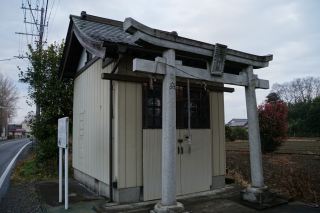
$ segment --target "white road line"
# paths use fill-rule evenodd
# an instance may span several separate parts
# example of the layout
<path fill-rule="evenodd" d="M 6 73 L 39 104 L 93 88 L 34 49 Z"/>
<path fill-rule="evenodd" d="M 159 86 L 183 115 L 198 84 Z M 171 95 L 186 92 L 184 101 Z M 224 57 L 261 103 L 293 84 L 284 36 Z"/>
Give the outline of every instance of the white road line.
<path fill-rule="evenodd" d="M 10 163 L 3 174 L 0 179 L 0 190 L 1 188 L 3 183 L 7 175 L 16 159 L 24 148 L 29 144 L 32 142 L 30 142 L 28 143 L 20 149 L 20 150 L 15 156 Z"/>

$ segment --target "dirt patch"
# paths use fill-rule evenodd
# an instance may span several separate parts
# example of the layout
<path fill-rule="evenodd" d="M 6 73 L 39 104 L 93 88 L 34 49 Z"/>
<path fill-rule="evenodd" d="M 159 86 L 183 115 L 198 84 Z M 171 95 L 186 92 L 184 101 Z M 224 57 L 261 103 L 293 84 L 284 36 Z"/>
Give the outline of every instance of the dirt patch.
<path fill-rule="evenodd" d="M 293 164 L 295 163 L 290 160 L 291 157 L 289 156 L 276 156 L 272 158 L 271 158 L 266 162 L 269 163 L 270 163 L 274 165 L 288 165 Z"/>
<path fill-rule="evenodd" d="M 315 155 L 281 154 L 267 154 L 262 156 L 265 185 L 269 187 L 273 191 L 286 196 L 293 196 L 298 199 L 306 202 L 319 203 L 320 199 L 320 156 Z M 250 160 L 250 156 L 248 152 L 227 151 L 227 160 L 226 164 L 229 171 L 227 177 L 236 179 L 236 182 L 241 185 L 250 185 L 251 181 Z"/>

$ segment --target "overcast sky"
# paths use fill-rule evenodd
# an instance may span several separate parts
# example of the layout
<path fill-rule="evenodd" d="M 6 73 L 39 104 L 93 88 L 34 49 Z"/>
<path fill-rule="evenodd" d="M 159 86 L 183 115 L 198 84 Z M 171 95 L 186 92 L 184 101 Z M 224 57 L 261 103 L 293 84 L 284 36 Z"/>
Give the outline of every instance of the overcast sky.
<path fill-rule="evenodd" d="M 180 36 L 213 44 L 218 43 L 225 44 L 229 48 L 257 55 L 273 54 L 273 61 L 269 62 L 269 67 L 253 71 L 259 78 L 269 80 L 270 87 L 275 83 L 281 83 L 290 81 L 296 78 L 309 76 L 320 77 L 320 0 L 270 0 L 266 1 L 248 0 L 199 0 L 195 1 L 185 0 L 139 1 L 129 0 L 71 1 L 49 0 L 47 19 L 49 19 L 49 27 L 45 31 L 45 39 L 47 38 L 49 44 L 55 41 L 61 42 L 66 36 L 70 14 L 80 15 L 81 11 L 85 11 L 89 14 L 121 21 L 127 17 L 131 17 L 150 27 L 167 31 L 177 31 Z M 12 58 L 23 51 L 27 51 L 27 44 L 36 38 L 17 35 L 14 32 L 25 32 L 24 13 L 21 8 L 21 1 L 3 1 L 0 9 L 2 16 L 0 27 L 1 43 L 0 60 Z M 27 85 L 18 83 L 18 71 L 16 67 L 20 66 L 25 71 L 28 65 L 27 60 L 15 59 L 8 61 L 0 61 L 0 72 L 5 73 L 13 79 L 20 91 L 20 100 L 17 106 L 24 109 L 18 110 L 18 115 L 14 118 L 14 122 L 18 123 L 24 120 L 24 116 L 30 111 L 35 110 L 35 107 L 29 107 L 26 103 Z M 225 86 L 236 88 L 234 93 L 225 93 L 225 121 L 227 122 L 233 118 L 246 118 L 246 109 L 244 88 L 230 85 Z M 258 104 L 262 102 L 271 90 L 256 90 Z M 36 7 L 36 0 L 30 0 L 32 8 Z M 29 10 L 27 11 L 27 21 L 31 22 Z M 31 32 L 30 25 L 27 32 Z"/>

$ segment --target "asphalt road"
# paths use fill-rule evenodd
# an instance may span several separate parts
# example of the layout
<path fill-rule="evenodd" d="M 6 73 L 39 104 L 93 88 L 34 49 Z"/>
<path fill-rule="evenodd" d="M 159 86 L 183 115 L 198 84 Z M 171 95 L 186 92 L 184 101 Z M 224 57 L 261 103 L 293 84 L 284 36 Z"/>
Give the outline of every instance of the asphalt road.
<path fill-rule="evenodd" d="M 4 141 L 0 141 L 0 177 L 2 177 L 5 171 L 12 160 L 21 149 L 23 147 L 30 142 L 30 139 L 26 138 L 24 139 L 17 139 Z M 4 180 L 4 181 L 0 189 L 0 203 L 2 199 L 6 194 L 10 186 L 10 178 L 12 170 L 16 163 L 21 161 L 31 155 L 32 145 L 32 143 L 31 143 L 25 147 L 20 153 L 16 160 L 12 165 L 9 172 Z"/>

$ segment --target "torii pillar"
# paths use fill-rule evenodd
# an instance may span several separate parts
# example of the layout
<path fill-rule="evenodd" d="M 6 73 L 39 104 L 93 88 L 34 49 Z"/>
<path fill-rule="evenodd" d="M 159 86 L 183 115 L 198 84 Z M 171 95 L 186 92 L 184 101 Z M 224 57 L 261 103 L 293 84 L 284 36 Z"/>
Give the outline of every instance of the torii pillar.
<path fill-rule="evenodd" d="M 156 213 L 169 212 L 183 212 L 184 208 L 183 204 L 177 202 L 176 197 L 176 93 L 175 89 L 171 87 L 171 83 L 175 85 L 176 81 L 175 69 L 173 68 L 175 65 L 175 49 L 169 49 L 164 51 L 163 52 L 163 58 L 166 64 L 165 69 L 166 73 L 164 77 L 162 91 L 163 95 L 162 112 L 162 199 L 161 203 L 156 204 L 154 209 Z"/>
<path fill-rule="evenodd" d="M 253 73 L 253 66 L 249 65 L 243 69 L 243 74 L 247 77 L 248 83 L 245 87 L 245 91 L 247 111 L 249 138 L 250 157 L 251 175 L 252 184 L 240 193 L 242 200 L 261 204 L 265 203 L 269 203 L 274 200 L 275 200 L 276 196 L 275 192 L 270 192 L 267 186 L 264 185 L 263 170 L 261 148 L 260 134 L 259 127 L 259 122 L 257 110 L 256 94 L 255 90 L 256 86 L 255 76 Z"/>

